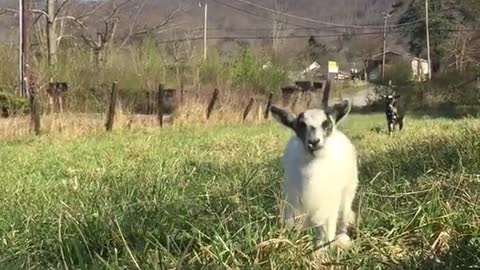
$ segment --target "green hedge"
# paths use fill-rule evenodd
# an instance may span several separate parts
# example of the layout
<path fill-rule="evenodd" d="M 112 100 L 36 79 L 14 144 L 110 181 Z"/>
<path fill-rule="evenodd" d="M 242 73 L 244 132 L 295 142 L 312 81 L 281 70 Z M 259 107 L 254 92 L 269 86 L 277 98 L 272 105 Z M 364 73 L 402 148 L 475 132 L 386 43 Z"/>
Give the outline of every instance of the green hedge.
<path fill-rule="evenodd" d="M 2 116 L 3 117 L 7 117 L 12 114 L 23 113 L 28 113 L 29 109 L 28 102 L 28 100 L 20 97 L 15 96 L 11 94 L 3 92 L 0 92 L 0 112 Z"/>

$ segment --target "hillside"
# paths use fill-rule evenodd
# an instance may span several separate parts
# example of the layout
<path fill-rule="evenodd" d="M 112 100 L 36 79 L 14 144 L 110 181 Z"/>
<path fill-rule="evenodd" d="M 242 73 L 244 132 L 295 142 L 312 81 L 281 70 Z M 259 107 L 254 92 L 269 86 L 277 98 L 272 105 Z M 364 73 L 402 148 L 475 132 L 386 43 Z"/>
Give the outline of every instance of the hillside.
<path fill-rule="evenodd" d="M 336 24 L 359 25 L 375 25 L 376 27 L 365 30 L 376 32 L 380 31 L 383 24 L 381 11 L 389 9 L 396 0 L 325 0 L 321 1 L 311 0 L 260 0 L 256 1 L 234 0 L 208 0 L 208 35 L 210 39 L 209 44 L 221 46 L 229 38 L 239 37 L 243 41 L 258 44 L 271 44 L 272 29 L 274 25 L 280 30 L 276 32 L 285 47 L 292 48 L 298 47 L 299 40 L 307 40 L 298 37 L 313 35 L 326 36 L 322 42 L 329 43 L 336 40 L 339 34 L 346 32 L 346 28 L 318 23 L 312 20 L 329 22 Z M 183 0 L 147 0 L 139 13 L 143 1 L 131 1 L 116 14 L 120 18 L 116 38 L 121 39 L 128 34 L 133 21 L 137 21 L 137 26 L 148 27 L 154 26 L 164 20 L 165 16 L 178 7 L 182 7 L 182 11 L 173 17 L 169 24 L 159 29 L 161 33 L 156 33 L 160 41 L 165 41 L 188 37 L 199 38 L 203 36 L 203 18 L 204 10 L 199 5 L 199 1 Z M 109 14 L 115 5 L 124 1 L 104 1 L 102 8 L 88 18 L 85 24 L 90 26 L 90 32 L 94 33 L 102 30 L 104 26 L 101 19 Z M 12 15 L 4 14 L 0 19 L 0 40 L 15 41 L 15 37 L 17 20 Z M 98 1 L 72 0 L 66 5 L 65 12 L 74 15 L 84 14 L 86 10 L 98 5 Z M 17 5 L 15 0 L 0 0 L 0 8 L 13 8 Z M 265 9 L 278 10 L 295 16 L 279 16 Z M 41 8 L 45 6 L 44 1 L 34 1 L 35 8 Z M 311 18 L 304 20 L 296 17 Z"/>

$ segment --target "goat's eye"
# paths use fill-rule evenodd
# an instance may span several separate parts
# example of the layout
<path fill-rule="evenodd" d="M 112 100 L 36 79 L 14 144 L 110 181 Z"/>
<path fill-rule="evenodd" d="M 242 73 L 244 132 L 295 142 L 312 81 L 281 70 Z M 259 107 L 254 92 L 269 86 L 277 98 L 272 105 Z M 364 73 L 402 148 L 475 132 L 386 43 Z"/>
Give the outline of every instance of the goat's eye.
<path fill-rule="evenodd" d="M 306 127 L 306 123 L 305 122 L 301 122 L 301 120 L 298 124 L 298 127 L 302 129 L 305 129 Z"/>
<path fill-rule="evenodd" d="M 329 121 L 327 120 L 323 122 L 322 125 L 322 129 L 327 130 L 325 129 L 329 129 L 332 125 L 333 124 Z"/>
<path fill-rule="evenodd" d="M 322 123 L 322 128 L 327 136 L 329 136 L 331 134 L 333 126 L 331 122 L 327 120 Z"/>

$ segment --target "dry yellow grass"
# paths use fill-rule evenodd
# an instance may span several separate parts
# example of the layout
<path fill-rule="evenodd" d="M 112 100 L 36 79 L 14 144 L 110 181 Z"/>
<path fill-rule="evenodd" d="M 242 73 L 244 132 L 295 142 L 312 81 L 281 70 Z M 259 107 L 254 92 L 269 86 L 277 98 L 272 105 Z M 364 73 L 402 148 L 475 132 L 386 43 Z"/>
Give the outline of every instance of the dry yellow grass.
<path fill-rule="evenodd" d="M 184 103 L 179 104 L 175 113 L 164 117 L 164 128 L 174 127 L 218 125 L 243 123 L 256 124 L 264 122 L 264 113 L 267 102 L 266 97 L 262 96 L 256 96 L 247 94 L 243 95 L 232 93 L 225 93 L 217 102 L 209 119 L 206 118 L 206 112 L 210 96 L 205 96 L 197 98 L 190 96 L 186 96 Z M 70 137 L 75 137 L 105 131 L 106 113 L 79 113 L 65 112 L 63 113 L 44 113 L 41 117 L 41 130 L 43 135 L 60 135 Z M 159 128 L 159 123 L 157 115 L 147 115 L 131 113 L 128 109 L 119 104 L 116 110 L 116 115 L 114 123 L 114 130 L 149 128 Z M 15 116 L 4 119 L 0 119 L 0 138 L 11 138 L 27 136 L 31 134 L 31 124 L 29 115 L 23 116 Z M 306 100 L 299 99 L 295 102 L 293 98 L 289 107 L 295 103 L 294 110 L 298 112 L 306 108 Z M 251 97 L 253 97 L 255 101 L 245 121 L 243 121 L 243 113 Z M 281 103 L 277 99 L 273 103 Z"/>

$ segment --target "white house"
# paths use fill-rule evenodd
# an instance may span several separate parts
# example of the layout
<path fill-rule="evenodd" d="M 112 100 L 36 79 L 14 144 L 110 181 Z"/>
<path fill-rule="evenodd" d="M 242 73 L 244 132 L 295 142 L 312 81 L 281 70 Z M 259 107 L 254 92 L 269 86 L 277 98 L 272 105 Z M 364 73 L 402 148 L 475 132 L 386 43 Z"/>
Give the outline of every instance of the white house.
<path fill-rule="evenodd" d="M 429 68 L 428 61 L 424 59 L 415 57 L 411 60 L 411 64 L 413 75 L 414 80 L 419 81 L 425 81 L 428 77 L 429 72 Z"/>

